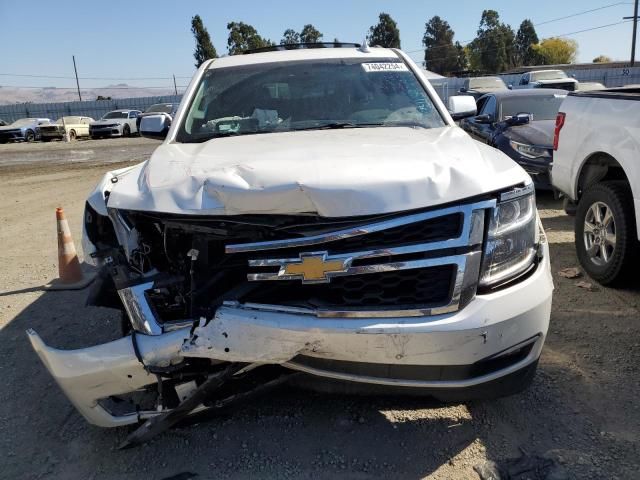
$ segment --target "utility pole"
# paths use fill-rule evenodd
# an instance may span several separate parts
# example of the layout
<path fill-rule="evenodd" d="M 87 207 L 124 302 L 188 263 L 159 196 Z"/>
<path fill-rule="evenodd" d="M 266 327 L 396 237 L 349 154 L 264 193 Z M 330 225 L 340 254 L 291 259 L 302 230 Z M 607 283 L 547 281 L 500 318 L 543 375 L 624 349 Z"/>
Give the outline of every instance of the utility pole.
<path fill-rule="evenodd" d="M 176 79 L 175 74 L 173 74 L 174 90 L 176 96 L 178 95 L 177 90 Z"/>
<path fill-rule="evenodd" d="M 635 54 L 637 33 L 638 15 L 639 4 L 639 0 L 635 0 L 634 7 L 634 13 L 632 17 L 623 17 L 624 20 L 633 19 L 633 31 L 632 36 L 631 57 L 630 66 L 633 67 L 635 63 Z"/>
<path fill-rule="evenodd" d="M 78 77 L 76 64 L 75 57 L 74 55 L 72 56 L 73 60 L 74 68 L 77 86 L 78 95 L 79 97 L 79 101 L 82 101 L 81 93 L 80 90 Z"/>

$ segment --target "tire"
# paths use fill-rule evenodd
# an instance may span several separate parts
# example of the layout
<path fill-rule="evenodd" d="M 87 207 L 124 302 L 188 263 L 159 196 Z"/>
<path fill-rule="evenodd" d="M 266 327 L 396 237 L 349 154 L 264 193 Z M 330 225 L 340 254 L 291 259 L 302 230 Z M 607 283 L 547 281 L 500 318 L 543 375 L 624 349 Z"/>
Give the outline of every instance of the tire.
<path fill-rule="evenodd" d="M 77 135 L 75 130 L 70 130 L 69 135 L 69 140 L 71 141 L 75 141 L 77 139 Z"/>
<path fill-rule="evenodd" d="M 125 124 L 123 128 L 122 137 L 129 137 L 130 135 L 130 126 L 127 124 Z"/>
<path fill-rule="evenodd" d="M 605 286 L 615 286 L 620 284 L 634 268 L 638 253 L 636 226 L 632 195 L 628 184 L 624 181 L 607 181 L 595 185 L 586 190 L 578 204 L 575 223 L 575 237 L 577 256 L 582 267 L 590 277 Z"/>
<path fill-rule="evenodd" d="M 25 141 L 30 143 L 35 141 L 35 133 L 31 130 L 27 130 L 25 134 Z"/>

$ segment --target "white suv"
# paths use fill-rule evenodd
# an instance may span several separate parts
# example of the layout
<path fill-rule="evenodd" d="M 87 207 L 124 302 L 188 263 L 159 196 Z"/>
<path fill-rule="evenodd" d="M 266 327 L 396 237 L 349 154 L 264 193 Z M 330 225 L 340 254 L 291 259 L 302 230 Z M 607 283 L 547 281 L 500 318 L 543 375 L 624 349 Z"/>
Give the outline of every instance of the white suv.
<path fill-rule="evenodd" d="M 145 431 L 154 431 L 158 424 L 218 404 L 202 398 L 221 394 L 212 384 L 235 392 L 237 375 L 253 375 L 258 385 L 267 384 L 268 372 L 303 372 L 313 379 L 421 392 L 446 401 L 486 398 L 515 393 L 531 382 L 547 334 L 553 289 L 548 248 L 537 213 L 532 180 L 521 167 L 499 151 L 473 140 L 453 120 L 476 112 L 471 96 L 454 97 L 449 114 L 418 66 L 399 49 L 357 47 L 296 49 L 231 56 L 205 62 L 198 70 L 169 129 L 170 117 L 162 114 L 142 117 L 141 135 L 166 138 L 145 163 L 107 174 L 88 199 L 85 217 L 84 253 L 103 269 L 103 280 L 92 296 L 94 304 L 111 305 L 127 312 L 127 336 L 104 345 L 63 352 L 47 347 L 35 332 L 30 332 L 32 344 L 67 395 L 90 422 L 106 427 L 150 419 Z M 143 389 L 156 398 L 151 408 L 139 405 L 126 415 L 110 408 L 108 400 Z"/>

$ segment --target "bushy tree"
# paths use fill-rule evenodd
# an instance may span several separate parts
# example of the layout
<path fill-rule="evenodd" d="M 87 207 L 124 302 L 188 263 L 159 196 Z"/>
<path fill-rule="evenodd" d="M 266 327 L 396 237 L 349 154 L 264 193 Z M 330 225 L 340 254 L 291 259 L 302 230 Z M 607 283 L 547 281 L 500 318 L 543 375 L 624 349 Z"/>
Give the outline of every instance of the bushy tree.
<path fill-rule="evenodd" d="M 198 69 L 202 63 L 211 58 L 217 58 L 217 52 L 211 41 L 210 36 L 199 15 L 195 15 L 192 19 L 191 26 L 191 30 L 195 38 L 196 44 L 194 55 L 196 61 L 195 65 Z"/>
<path fill-rule="evenodd" d="M 323 34 L 316 29 L 312 24 L 305 25 L 300 33 L 300 41 L 303 43 L 318 43 L 322 41 Z"/>
<path fill-rule="evenodd" d="M 540 60 L 540 64 L 547 65 L 566 64 L 575 63 L 577 57 L 578 45 L 575 40 L 556 37 L 553 37 L 544 39 L 538 44 L 533 46 L 534 51 Z"/>
<path fill-rule="evenodd" d="M 612 62 L 612 59 L 609 57 L 605 55 L 599 55 L 592 60 L 593 63 L 608 63 Z"/>
<path fill-rule="evenodd" d="M 514 66 L 515 62 L 515 34 L 509 25 L 504 24 L 500 21 L 498 12 L 494 10 L 484 10 L 481 19 L 476 38 L 471 42 L 470 47 L 474 52 L 474 56 L 479 63 L 480 70 L 491 73 L 497 73 L 502 72 Z"/>
<path fill-rule="evenodd" d="M 538 44 L 539 40 L 533 24 L 530 19 L 525 19 L 521 24 L 516 35 L 515 46 L 515 66 L 532 65 L 538 63 L 533 45 Z"/>
<path fill-rule="evenodd" d="M 396 23 L 388 13 L 379 13 L 379 22 L 375 25 L 370 27 L 369 31 L 368 40 L 369 44 L 373 46 L 379 46 L 389 48 L 400 48 L 400 33 Z"/>
<path fill-rule="evenodd" d="M 300 34 L 295 31 L 296 30 L 291 29 L 287 29 L 284 33 L 282 38 L 280 42 L 280 45 L 286 45 L 284 46 L 292 45 L 300 43 Z"/>
<path fill-rule="evenodd" d="M 430 70 L 446 76 L 457 69 L 457 59 L 458 53 L 456 48 L 453 43 L 454 33 L 449 24 L 438 16 L 433 16 L 425 25 L 425 32 L 422 43 L 425 48 L 424 59 L 425 67 Z"/>
<path fill-rule="evenodd" d="M 463 46 L 457 40 L 454 45 L 456 50 L 456 71 L 460 72 L 465 71 L 469 69 L 469 62 L 467 54 L 467 49 Z"/>
<path fill-rule="evenodd" d="M 249 50 L 266 47 L 275 45 L 269 39 L 265 39 L 259 35 L 254 27 L 243 22 L 231 22 L 226 25 L 229 32 L 227 44 L 229 53 L 231 56 Z"/>

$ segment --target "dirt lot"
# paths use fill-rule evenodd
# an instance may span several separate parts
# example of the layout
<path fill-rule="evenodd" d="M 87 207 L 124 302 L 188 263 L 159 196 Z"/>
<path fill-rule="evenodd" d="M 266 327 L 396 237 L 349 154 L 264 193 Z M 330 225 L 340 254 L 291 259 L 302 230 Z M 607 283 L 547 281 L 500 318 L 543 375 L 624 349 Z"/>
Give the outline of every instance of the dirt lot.
<path fill-rule="evenodd" d="M 550 333 L 533 386 L 523 394 L 493 402 L 443 406 L 426 399 L 330 396 L 285 388 L 229 414 L 200 424 L 173 430 L 142 447 L 120 452 L 117 447 L 127 434 L 127 429 L 101 429 L 88 425 L 68 402 L 30 348 L 24 330 L 33 326 L 50 345 L 73 348 L 115 337 L 118 323 L 109 310 L 83 307 L 85 292 L 43 292 L 39 287 L 57 275 L 54 207 L 64 206 L 78 247 L 83 203 L 88 192 L 112 162 L 144 158 L 156 144 L 142 139 L 111 140 L 47 146 L 46 157 L 41 146 L 5 145 L 0 151 L 0 374 L 4 387 L 0 391 L 0 478 L 122 479 L 315 478 L 401 478 L 478 479 L 473 467 L 489 459 L 501 464 L 524 453 L 556 461 L 551 478 L 637 478 L 640 467 L 640 285 L 619 291 L 598 287 L 591 291 L 577 287 L 577 281 L 557 277 Z M 551 197 L 542 195 L 538 201 L 551 245 L 553 271 L 576 265 L 571 221 Z M 80 154 L 85 162 L 69 161 L 81 149 L 93 152 Z M 18 166 L 21 155 L 28 164 Z"/>

